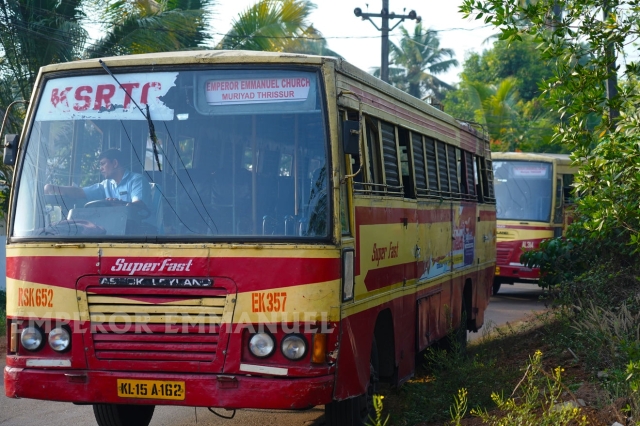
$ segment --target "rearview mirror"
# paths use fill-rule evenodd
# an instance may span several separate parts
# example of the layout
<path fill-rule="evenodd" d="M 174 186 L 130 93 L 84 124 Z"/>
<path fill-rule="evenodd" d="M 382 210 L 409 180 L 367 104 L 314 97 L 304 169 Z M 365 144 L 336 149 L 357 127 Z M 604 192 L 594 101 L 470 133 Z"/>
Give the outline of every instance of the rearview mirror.
<path fill-rule="evenodd" d="M 358 121 L 343 121 L 342 124 L 343 148 L 345 154 L 355 155 L 359 155 L 360 128 Z"/>
<path fill-rule="evenodd" d="M 5 139 L 3 157 L 3 162 L 5 165 L 14 166 L 16 159 L 16 155 L 18 143 L 19 142 L 18 135 L 14 134 L 5 134 Z"/>

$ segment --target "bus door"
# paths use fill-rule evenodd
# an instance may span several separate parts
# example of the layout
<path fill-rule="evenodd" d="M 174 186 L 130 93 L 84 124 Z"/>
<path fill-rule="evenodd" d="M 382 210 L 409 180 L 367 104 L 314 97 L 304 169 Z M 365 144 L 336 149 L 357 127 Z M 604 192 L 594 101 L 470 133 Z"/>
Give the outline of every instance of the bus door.
<path fill-rule="evenodd" d="M 562 175 L 555 174 L 554 191 L 555 195 L 554 206 L 553 221 L 554 237 L 560 237 L 564 234 L 566 217 L 565 219 L 564 196 L 564 187 Z M 558 170 L 555 163 L 553 165 L 554 171 Z"/>

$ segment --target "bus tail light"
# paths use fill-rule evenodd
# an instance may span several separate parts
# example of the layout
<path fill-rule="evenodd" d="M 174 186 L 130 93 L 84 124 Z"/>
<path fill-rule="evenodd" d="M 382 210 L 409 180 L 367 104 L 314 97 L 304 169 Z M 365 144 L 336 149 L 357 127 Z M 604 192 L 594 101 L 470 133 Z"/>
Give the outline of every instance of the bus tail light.
<path fill-rule="evenodd" d="M 354 249 L 346 249 L 343 251 L 342 268 L 342 280 L 343 278 L 342 287 L 342 300 L 347 301 L 353 299 L 354 295 Z"/>
<path fill-rule="evenodd" d="M 324 364 L 326 361 L 326 350 L 327 334 L 317 333 L 313 335 L 313 340 L 312 357 L 311 362 L 315 364 Z"/>

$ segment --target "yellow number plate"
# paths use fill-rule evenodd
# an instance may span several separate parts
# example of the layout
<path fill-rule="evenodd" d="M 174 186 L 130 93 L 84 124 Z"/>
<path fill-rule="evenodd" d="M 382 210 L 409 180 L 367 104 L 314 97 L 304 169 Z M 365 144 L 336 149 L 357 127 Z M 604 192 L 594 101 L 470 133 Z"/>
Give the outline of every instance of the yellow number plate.
<path fill-rule="evenodd" d="M 185 400 L 185 382 L 181 381 L 167 381 L 145 380 L 139 380 L 117 379 L 117 391 L 119 397 L 128 398 L 158 399 L 181 400 Z"/>

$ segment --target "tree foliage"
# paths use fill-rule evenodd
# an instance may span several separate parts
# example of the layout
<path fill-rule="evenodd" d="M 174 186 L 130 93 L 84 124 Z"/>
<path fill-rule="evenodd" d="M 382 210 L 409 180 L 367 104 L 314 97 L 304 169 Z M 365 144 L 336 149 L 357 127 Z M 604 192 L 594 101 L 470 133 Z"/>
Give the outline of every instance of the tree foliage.
<path fill-rule="evenodd" d="M 193 49 L 203 46 L 210 38 L 206 31 L 207 27 L 207 8 L 212 2 L 208 0 L 167 0 L 158 2 L 154 0 L 87 0 L 94 2 L 101 11 L 101 19 L 105 22 L 103 26 L 104 36 L 92 45 L 87 47 L 86 57 L 94 57 Z"/>
<path fill-rule="evenodd" d="M 454 88 L 445 82 L 437 78 L 435 74 L 440 74 L 459 64 L 452 49 L 440 47 L 440 42 L 436 31 L 424 29 L 420 22 L 414 28 L 412 34 L 403 26 L 399 27 L 402 37 L 399 44 L 390 43 L 390 56 L 389 81 L 393 85 L 417 98 L 422 98 L 426 96 L 431 96 L 440 101 L 444 99 L 445 92 Z M 373 72 L 375 76 L 380 77 L 380 68 L 374 68 Z"/>
<path fill-rule="evenodd" d="M 640 157 L 640 140 L 637 131 L 640 94 L 635 77 L 640 70 L 637 61 L 628 56 L 626 49 L 640 34 L 640 1 L 636 0 L 464 0 L 460 11 L 501 28 L 501 39 L 515 43 L 527 36 L 533 36 L 538 43 L 543 59 L 553 64 L 554 75 L 548 79 L 544 88 L 550 105 L 560 116 L 557 137 L 583 166 L 577 180 L 576 188 L 583 196 L 579 203 L 579 209 L 584 218 L 582 226 L 594 233 L 607 232 L 613 229 L 623 229 L 628 233 L 630 241 L 637 244 L 640 227 L 640 206 L 635 195 L 640 185 L 640 173 L 636 159 Z M 623 84 L 615 85 L 618 74 Z M 625 69 L 614 66 L 625 63 Z"/>
<path fill-rule="evenodd" d="M 489 134 L 493 149 L 497 151 L 563 152 L 562 145 L 553 142 L 553 129 L 558 120 L 558 114 L 549 114 L 540 98 L 542 91 L 539 87 L 553 72 L 541 58 L 535 43 L 530 37 L 525 37 L 522 42 L 509 44 L 500 40 L 494 42 L 492 47 L 481 54 L 473 53 L 466 58 L 461 75 L 462 80 L 457 89 L 448 93 L 444 103 L 446 112 L 460 119 L 474 121 L 483 125 Z"/>
<path fill-rule="evenodd" d="M 218 45 L 218 49 L 269 51 L 313 54 L 335 56 L 340 56 L 328 48 L 325 40 L 320 33 L 309 21 L 309 16 L 317 6 L 309 0 L 260 0 L 239 14 L 233 21 L 232 29 L 225 35 Z"/>

